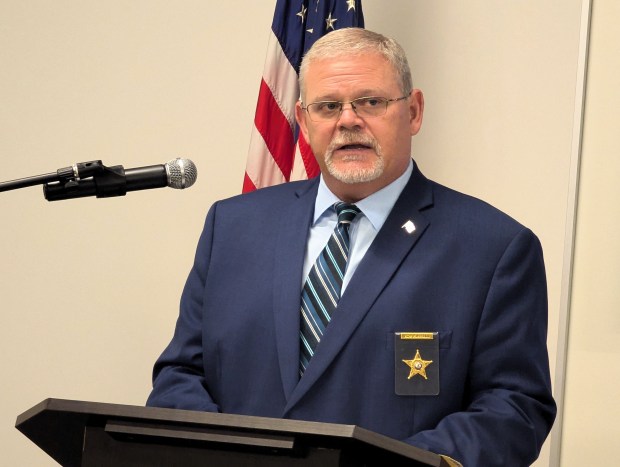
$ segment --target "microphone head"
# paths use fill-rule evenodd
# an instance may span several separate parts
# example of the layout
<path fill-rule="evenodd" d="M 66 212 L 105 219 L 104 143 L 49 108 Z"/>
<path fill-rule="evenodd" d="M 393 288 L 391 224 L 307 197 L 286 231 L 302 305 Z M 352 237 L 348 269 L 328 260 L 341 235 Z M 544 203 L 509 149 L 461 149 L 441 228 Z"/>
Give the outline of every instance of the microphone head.
<path fill-rule="evenodd" d="M 197 178 L 197 169 L 195 165 L 191 160 L 182 158 L 177 158 L 170 161 L 165 164 L 169 187 L 177 189 L 182 189 L 190 187 L 194 184 Z"/>

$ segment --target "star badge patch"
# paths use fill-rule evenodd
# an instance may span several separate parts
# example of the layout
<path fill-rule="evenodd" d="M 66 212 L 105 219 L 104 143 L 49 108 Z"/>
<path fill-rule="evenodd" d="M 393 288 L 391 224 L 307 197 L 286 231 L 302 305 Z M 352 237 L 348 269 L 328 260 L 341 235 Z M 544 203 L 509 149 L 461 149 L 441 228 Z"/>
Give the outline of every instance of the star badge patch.
<path fill-rule="evenodd" d="M 408 378 L 409 379 L 416 375 L 421 375 L 424 379 L 428 379 L 426 372 L 426 367 L 432 363 L 432 360 L 428 361 L 424 360 L 421 358 L 419 349 L 416 349 L 416 354 L 413 360 L 403 360 L 404 363 L 408 365 L 411 369 Z"/>
<path fill-rule="evenodd" d="M 439 395 L 439 338 L 437 332 L 400 332 L 394 334 L 395 364 L 395 390 L 397 395 Z"/>

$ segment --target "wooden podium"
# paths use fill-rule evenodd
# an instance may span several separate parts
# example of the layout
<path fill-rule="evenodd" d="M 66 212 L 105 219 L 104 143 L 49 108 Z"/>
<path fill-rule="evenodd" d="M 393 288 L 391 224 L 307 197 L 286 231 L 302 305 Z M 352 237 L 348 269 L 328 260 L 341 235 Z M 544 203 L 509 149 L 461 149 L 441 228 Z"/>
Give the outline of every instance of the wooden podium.
<path fill-rule="evenodd" d="M 356 426 L 156 408 L 54 399 L 46 399 L 17 417 L 16 427 L 62 466 L 148 466 L 207 467 L 211 466 L 244 467 L 344 466 L 349 467 L 447 466 L 446 462 L 437 455 Z"/>

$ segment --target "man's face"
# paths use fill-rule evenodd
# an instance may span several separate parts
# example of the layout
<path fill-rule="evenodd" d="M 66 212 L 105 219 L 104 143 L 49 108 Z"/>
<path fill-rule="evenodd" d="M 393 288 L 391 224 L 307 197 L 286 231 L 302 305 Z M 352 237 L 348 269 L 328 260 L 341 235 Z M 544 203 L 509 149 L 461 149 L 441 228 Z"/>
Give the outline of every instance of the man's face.
<path fill-rule="evenodd" d="M 304 136 L 312 148 L 326 183 L 335 194 L 345 201 L 357 201 L 379 190 L 399 177 L 407 167 L 411 154 L 411 136 L 418 132 L 422 123 L 423 99 L 421 91 L 414 89 L 410 97 L 396 102 L 390 102 L 384 115 L 376 117 L 359 117 L 353 110 L 350 104 L 346 104 L 338 118 L 331 121 L 312 121 L 298 102 L 296 109 L 296 117 Z M 392 99 L 403 96 L 399 78 L 391 65 L 380 55 L 372 53 L 358 56 L 344 56 L 312 62 L 305 77 L 306 96 L 302 96 L 304 106 L 321 101 L 334 101 L 347 102 L 358 98 L 371 96 Z"/>

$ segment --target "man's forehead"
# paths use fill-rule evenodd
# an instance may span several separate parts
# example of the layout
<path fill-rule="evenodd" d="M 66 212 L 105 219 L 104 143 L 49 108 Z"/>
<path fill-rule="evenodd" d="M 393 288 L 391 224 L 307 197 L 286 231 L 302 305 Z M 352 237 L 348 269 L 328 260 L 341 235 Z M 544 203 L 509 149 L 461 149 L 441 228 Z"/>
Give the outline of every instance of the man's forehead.
<path fill-rule="evenodd" d="M 377 53 L 345 54 L 327 58 L 322 58 L 311 62 L 307 70 L 306 81 L 306 93 L 313 94 L 315 98 L 323 98 L 336 97 L 343 92 L 354 91 L 357 97 L 363 96 L 376 95 L 382 91 L 387 91 L 400 86 L 399 78 L 395 69 L 383 56 Z"/>
<path fill-rule="evenodd" d="M 353 64 L 357 63 L 378 62 L 383 62 L 387 65 L 389 65 L 388 59 L 383 55 L 378 52 L 372 51 L 366 51 L 364 52 L 357 52 L 353 53 L 349 52 L 337 52 L 329 56 L 314 58 L 309 64 L 308 70 L 310 71 L 324 68 L 330 65 L 342 63 Z"/>

